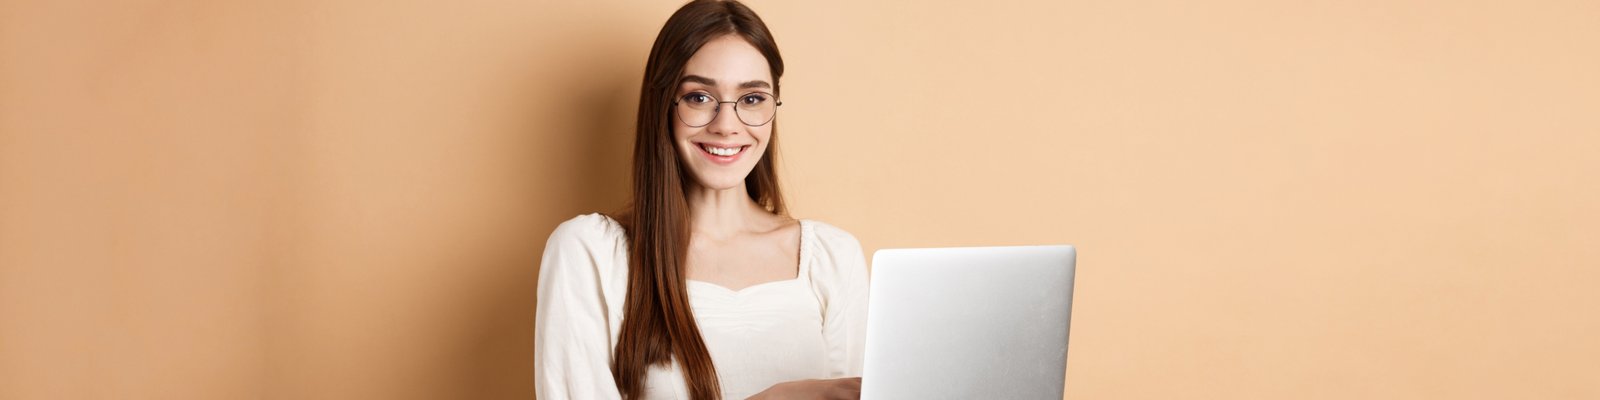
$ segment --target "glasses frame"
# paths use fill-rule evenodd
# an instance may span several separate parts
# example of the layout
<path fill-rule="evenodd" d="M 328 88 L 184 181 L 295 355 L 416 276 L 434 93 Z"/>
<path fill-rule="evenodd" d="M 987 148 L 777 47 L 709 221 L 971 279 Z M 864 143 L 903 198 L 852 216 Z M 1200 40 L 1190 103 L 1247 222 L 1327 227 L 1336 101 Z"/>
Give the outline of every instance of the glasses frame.
<path fill-rule="evenodd" d="M 676 118 L 678 122 L 692 128 L 698 128 L 707 126 L 714 122 L 720 114 L 722 104 L 732 103 L 736 120 L 749 127 L 758 127 L 768 125 L 776 118 L 777 108 L 783 105 L 783 101 L 776 95 L 772 93 L 763 91 L 751 91 L 740 94 L 736 97 L 741 98 L 747 95 L 755 93 L 760 93 L 771 97 L 775 103 L 773 107 L 772 115 L 767 118 L 767 120 L 757 124 L 752 124 L 744 120 L 739 112 L 738 101 L 723 101 L 714 94 L 701 90 L 698 90 L 679 96 L 673 100 L 673 114 Z M 683 97 L 695 93 L 701 93 L 715 100 L 715 105 L 712 111 L 711 117 L 706 123 L 699 125 L 692 125 L 686 122 L 681 114 L 679 107 L 681 101 Z"/>

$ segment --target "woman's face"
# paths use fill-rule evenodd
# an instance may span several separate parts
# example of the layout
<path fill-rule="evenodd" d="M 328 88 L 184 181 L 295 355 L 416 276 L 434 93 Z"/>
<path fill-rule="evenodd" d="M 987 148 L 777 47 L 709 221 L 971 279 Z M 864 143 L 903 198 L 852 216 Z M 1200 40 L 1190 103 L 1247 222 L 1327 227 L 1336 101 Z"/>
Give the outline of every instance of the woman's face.
<path fill-rule="evenodd" d="M 706 43 L 688 60 L 674 98 L 681 104 L 674 106 L 675 119 L 673 133 L 681 158 L 699 185 L 707 189 L 720 190 L 739 187 L 766 151 L 771 137 L 773 123 L 769 121 L 759 126 L 751 126 L 741 120 L 734 107 L 760 108 L 751 104 L 762 101 L 775 102 L 773 98 L 761 99 L 761 94 L 771 95 L 775 88 L 766 59 L 756 48 L 739 36 L 725 35 Z M 746 104 L 724 103 L 715 105 L 717 112 L 709 122 L 690 120 L 683 112 L 689 103 L 697 103 L 708 110 L 715 101 L 740 102 Z M 755 113 L 741 111 L 749 120 Z"/>

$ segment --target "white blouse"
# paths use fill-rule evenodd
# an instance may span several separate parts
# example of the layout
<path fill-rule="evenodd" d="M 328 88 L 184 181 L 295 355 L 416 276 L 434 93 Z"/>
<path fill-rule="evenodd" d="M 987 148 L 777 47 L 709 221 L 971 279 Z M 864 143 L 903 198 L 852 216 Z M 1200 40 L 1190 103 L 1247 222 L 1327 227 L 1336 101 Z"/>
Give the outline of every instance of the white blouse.
<path fill-rule="evenodd" d="M 801 219 L 798 278 L 759 284 L 736 291 L 708 282 L 689 280 L 687 286 L 690 304 L 716 370 L 725 399 L 744 399 L 780 382 L 860 376 L 862 362 L 867 296 L 867 273 L 864 255 L 856 238 L 841 229 L 819 222 Z M 610 367 L 621 328 L 627 286 L 628 260 L 626 236 L 618 222 L 599 214 L 587 214 L 566 221 L 551 234 L 543 257 L 538 284 L 535 335 L 535 390 L 538 399 L 620 399 Z M 689 399 L 681 370 L 675 363 L 651 368 L 645 380 L 644 399 Z"/>

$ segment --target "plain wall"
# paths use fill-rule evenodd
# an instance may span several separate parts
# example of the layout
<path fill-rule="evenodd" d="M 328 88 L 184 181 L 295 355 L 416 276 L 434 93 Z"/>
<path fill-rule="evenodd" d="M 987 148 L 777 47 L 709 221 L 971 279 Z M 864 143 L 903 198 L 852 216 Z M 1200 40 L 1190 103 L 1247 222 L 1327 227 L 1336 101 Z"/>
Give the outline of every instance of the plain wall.
<path fill-rule="evenodd" d="M 1071 243 L 1081 251 L 1066 396 L 1075 399 L 1600 398 L 1600 42 L 1600 3 L 1592 1 L 1155 1 L 895 2 L 753 1 L 777 36 L 788 66 L 780 117 L 782 175 L 794 213 L 853 231 L 867 248 Z M 506 399 L 531 397 L 536 263 L 555 224 L 579 214 L 623 205 L 638 87 L 648 46 L 678 2 L 48 1 L 0 1 L 0 399 Z"/>

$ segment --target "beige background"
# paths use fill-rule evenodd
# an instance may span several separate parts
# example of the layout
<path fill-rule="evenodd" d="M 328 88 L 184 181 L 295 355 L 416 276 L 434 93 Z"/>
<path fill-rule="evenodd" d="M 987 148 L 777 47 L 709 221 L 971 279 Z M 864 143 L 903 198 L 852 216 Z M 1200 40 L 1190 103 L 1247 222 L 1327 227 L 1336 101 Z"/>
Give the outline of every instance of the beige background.
<path fill-rule="evenodd" d="M 1592 1 L 1155 1 L 1119 2 L 752 2 L 776 33 L 789 66 L 782 113 L 783 173 L 795 213 L 850 229 L 868 247 L 1072 243 L 1081 251 L 1067 397 L 1076 399 L 1263 398 L 1600 398 L 1600 129 L 1600 3 Z M 547 234 L 564 218 L 621 206 L 638 84 L 648 45 L 677 2 L 47 1 L 0 1 L 0 399 L 505 399 L 530 397 L 536 265 Z"/>

